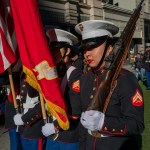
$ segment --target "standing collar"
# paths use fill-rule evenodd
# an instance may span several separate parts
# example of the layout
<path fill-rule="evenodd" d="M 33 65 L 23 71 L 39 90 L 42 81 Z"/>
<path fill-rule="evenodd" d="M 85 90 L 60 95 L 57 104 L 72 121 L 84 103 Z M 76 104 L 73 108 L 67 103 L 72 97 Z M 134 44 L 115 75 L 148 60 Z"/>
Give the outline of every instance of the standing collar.
<path fill-rule="evenodd" d="M 102 71 L 102 68 L 98 68 L 100 69 L 92 69 L 92 72 L 97 76 L 101 75 Z"/>

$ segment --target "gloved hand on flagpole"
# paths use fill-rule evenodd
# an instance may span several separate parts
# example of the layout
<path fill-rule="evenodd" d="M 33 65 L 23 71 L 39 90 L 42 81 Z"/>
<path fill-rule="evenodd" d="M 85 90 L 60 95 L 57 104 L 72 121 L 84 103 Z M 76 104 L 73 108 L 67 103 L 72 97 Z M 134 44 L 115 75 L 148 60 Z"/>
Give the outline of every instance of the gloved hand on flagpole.
<path fill-rule="evenodd" d="M 104 113 L 94 110 L 88 110 L 90 111 L 86 111 L 82 113 L 80 121 L 83 126 L 87 129 L 91 131 L 98 131 L 96 130 L 100 131 L 103 125 L 105 117 Z"/>
<path fill-rule="evenodd" d="M 46 123 L 42 128 L 42 132 L 45 137 L 47 137 L 51 135 L 56 133 L 55 128 L 53 123 Z"/>

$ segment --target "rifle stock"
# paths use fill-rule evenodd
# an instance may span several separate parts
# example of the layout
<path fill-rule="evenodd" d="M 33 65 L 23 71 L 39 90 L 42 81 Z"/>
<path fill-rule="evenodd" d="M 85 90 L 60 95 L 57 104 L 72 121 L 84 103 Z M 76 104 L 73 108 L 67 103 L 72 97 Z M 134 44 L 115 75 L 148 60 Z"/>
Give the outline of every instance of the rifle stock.
<path fill-rule="evenodd" d="M 115 44 L 112 51 L 109 55 L 109 57 L 108 57 L 103 70 L 102 71 L 104 75 L 104 80 L 100 82 L 98 90 L 96 94 L 91 102 L 88 107 L 87 110 L 97 110 L 102 112 L 105 113 L 110 100 L 112 94 L 117 84 L 117 79 L 120 72 L 123 64 L 125 60 L 128 53 L 128 50 L 130 46 L 133 36 L 136 27 L 136 23 L 140 15 L 141 7 L 142 9 L 142 4 L 144 0 L 141 0 L 141 1 L 137 7 L 134 11 L 126 25 L 118 40 Z M 92 131 L 92 135 L 95 137 L 101 137 L 100 133 L 97 131 Z"/>

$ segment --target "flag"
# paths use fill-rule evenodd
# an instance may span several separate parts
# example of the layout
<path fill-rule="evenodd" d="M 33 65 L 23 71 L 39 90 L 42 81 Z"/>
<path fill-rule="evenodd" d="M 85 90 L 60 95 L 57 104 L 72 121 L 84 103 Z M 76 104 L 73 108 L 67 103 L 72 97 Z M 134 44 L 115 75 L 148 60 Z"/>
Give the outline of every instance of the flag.
<path fill-rule="evenodd" d="M 11 0 L 10 2 L 13 15 L 16 33 L 20 56 L 23 66 L 23 70 L 26 75 L 26 81 L 32 86 L 40 92 L 41 92 L 45 100 L 48 107 L 49 112 L 54 116 L 55 116 L 59 124 L 62 129 L 67 130 L 69 127 L 69 123 L 68 118 L 66 112 L 66 107 L 58 81 L 58 78 L 56 70 L 49 48 L 44 31 L 37 4 L 37 0 Z"/>
<path fill-rule="evenodd" d="M 17 42 L 15 32 L 13 19 L 12 12 L 10 6 L 9 0 L 5 0 L 5 9 L 6 7 L 5 12 L 6 20 L 8 31 L 10 35 L 11 40 L 13 44 L 13 47 L 15 51 L 16 59 L 15 63 L 12 64 L 11 67 L 12 72 L 19 72 L 21 68 L 22 64 L 21 65 L 21 61 L 19 57 L 20 57 L 19 54 Z"/>
<path fill-rule="evenodd" d="M 16 60 L 15 49 L 13 44 L 12 41 L 11 37 L 8 30 L 7 21 L 7 11 L 4 6 L 4 1 L 2 1 L 4 0 L 0 1 L 0 73 L 3 73 L 5 70 L 9 68 L 11 64 L 13 64 Z"/>

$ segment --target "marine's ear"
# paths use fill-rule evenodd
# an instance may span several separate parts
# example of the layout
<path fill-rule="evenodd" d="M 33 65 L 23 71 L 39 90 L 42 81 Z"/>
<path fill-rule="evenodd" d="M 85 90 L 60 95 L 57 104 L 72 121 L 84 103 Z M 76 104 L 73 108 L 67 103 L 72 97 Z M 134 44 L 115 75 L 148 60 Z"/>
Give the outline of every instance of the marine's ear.
<path fill-rule="evenodd" d="M 108 56 L 112 50 L 113 49 L 112 45 L 109 45 L 107 49 L 106 56 Z"/>
<path fill-rule="evenodd" d="M 67 48 L 66 52 L 66 56 L 69 56 L 71 52 L 71 49 L 69 48 Z"/>

